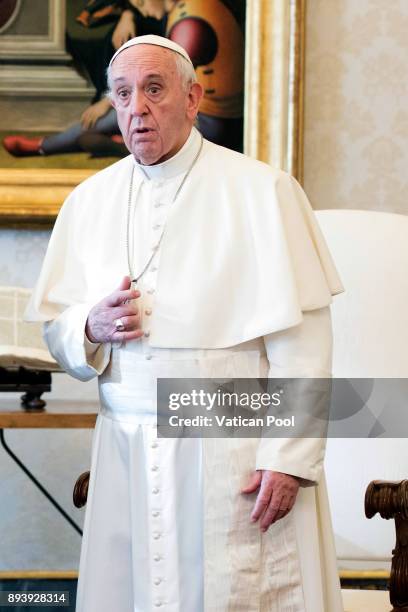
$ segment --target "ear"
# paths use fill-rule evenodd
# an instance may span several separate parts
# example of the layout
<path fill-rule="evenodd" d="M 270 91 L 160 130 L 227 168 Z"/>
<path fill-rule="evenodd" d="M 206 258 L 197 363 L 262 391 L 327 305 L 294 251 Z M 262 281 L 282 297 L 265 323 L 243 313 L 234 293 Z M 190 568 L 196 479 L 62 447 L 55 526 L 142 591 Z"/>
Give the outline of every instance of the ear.
<path fill-rule="evenodd" d="M 114 99 L 112 94 L 108 95 L 110 96 L 107 96 L 110 102 L 112 107 L 116 110 L 116 103 Z"/>
<path fill-rule="evenodd" d="M 186 110 L 188 118 L 194 120 L 198 112 L 199 107 L 201 100 L 203 96 L 203 89 L 201 85 L 197 82 L 190 85 L 190 89 L 188 95 L 187 106 Z"/>

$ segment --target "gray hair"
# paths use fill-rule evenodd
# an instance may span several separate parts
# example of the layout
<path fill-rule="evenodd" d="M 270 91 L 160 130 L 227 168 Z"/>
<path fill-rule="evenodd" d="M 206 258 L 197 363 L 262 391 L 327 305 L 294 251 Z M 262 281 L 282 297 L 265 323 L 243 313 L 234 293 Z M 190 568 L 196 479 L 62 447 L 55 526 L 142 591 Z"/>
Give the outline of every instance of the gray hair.
<path fill-rule="evenodd" d="M 167 49 L 173 54 L 176 65 L 176 68 L 181 80 L 183 89 L 187 91 L 191 84 L 197 82 L 197 77 L 193 65 L 189 62 L 179 53 L 171 49 Z M 112 97 L 112 79 L 111 70 L 112 66 L 110 64 L 106 70 L 106 74 L 108 89 L 105 95 L 110 98 Z"/>

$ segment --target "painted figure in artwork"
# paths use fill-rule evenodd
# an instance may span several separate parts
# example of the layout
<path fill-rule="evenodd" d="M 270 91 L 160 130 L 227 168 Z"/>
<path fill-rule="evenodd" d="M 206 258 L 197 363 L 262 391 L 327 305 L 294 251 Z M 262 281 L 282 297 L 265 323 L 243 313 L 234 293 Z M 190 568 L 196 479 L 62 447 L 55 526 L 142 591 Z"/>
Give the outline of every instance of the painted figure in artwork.
<path fill-rule="evenodd" d="M 136 36 L 153 33 L 165 36 L 184 47 L 190 55 L 197 72 L 198 81 L 203 85 L 204 93 L 197 119 L 197 127 L 208 140 L 235 150 L 242 150 L 243 127 L 244 57 L 245 47 L 244 40 L 245 0 L 188 0 L 181 2 L 174 0 L 127 0 L 114 2 L 107 0 L 90 0 L 76 17 L 75 24 L 67 34 L 68 48 L 77 64 L 85 70 L 95 88 L 95 95 L 90 105 L 83 112 L 79 122 L 61 132 L 47 136 L 32 137 L 16 134 L 6 136 L 3 140 L 4 147 L 12 155 L 18 157 L 86 152 L 95 157 L 125 157 L 128 153 L 120 134 L 115 111 L 106 95 L 106 67 L 113 53 L 127 40 Z M 112 25 L 101 38 L 89 40 L 75 33 L 79 28 L 83 30 L 106 27 L 107 22 Z"/>

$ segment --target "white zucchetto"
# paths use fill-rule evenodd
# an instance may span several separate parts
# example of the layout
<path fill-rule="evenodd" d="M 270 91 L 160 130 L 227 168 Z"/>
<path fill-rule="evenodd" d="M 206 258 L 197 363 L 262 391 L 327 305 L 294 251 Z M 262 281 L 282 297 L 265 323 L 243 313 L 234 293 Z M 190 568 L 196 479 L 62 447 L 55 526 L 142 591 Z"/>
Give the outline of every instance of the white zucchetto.
<path fill-rule="evenodd" d="M 188 54 L 183 47 L 176 43 L 164 37 L 156 35 L 149 34 L 149 35 L 138 36 L 133 38 L 129 40 L 120 47 L 114 54 L 111 59 L 109 63 L 110 68 L 115 59 L 121 52 L 130 47 L 140 44 L 148 44 L 162 47 L 167 48 L 177 53 L 183 57 L 193 66 L 192 62 Z"/>

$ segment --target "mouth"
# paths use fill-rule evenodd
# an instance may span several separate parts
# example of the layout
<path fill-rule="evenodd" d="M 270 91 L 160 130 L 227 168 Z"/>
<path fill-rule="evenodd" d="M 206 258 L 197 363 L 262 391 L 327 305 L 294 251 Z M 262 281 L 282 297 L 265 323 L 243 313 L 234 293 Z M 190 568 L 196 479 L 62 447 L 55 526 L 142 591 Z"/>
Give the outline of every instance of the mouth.
<path fill-rule="evenodd" d="M 151 143 L 156 137 L 156 131 L 152 128 L 147 127 L 143 126 L 145 127 L 140 127 L 133 129 L 131 136 L 131 140 L 136 144 L 140 145 L 144 143 Z"/>
<path fill-rule="evenodd" d="M 151 128 L 147 127 L 138 127 L 140 128 L 136 128 L 133 130 L 133 134 L 144 134 L 155 131 Z"/>

